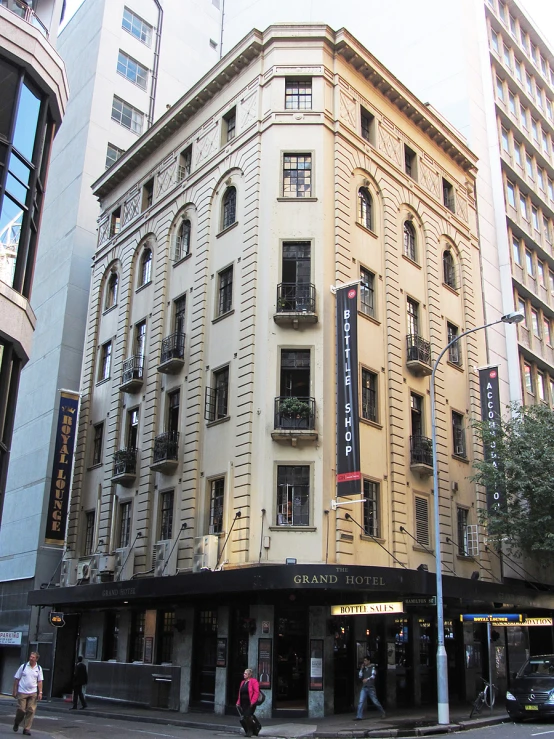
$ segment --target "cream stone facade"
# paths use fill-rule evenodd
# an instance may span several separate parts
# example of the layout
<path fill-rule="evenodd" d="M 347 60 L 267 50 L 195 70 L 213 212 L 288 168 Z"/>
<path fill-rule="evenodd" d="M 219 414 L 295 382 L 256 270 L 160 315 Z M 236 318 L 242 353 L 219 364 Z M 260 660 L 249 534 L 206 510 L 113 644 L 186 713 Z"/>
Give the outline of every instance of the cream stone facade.
<path fill-rule="evenodd" d="M 389 706 L 425 702 L 433 693 L 434 549 L 441 545 L 445 569 L 447 644 L 454 695 L 474 695 L 478 671 L 464 663 L 464 645 L 473 645 L 474 631 L 458 620 L 462 609 L 500 600 L 499 564 L 479 537 L 477 513 L 486 500 L 468 479 L 478 450 L 469 424 L 480 412 L 477 367 L 486 363 L 484 332 L 471 335 L 443 360 L 436 377 L 441 533 L 434 532 L 429 377 L 433 360 L 454 335 L 484 323 L 474 189 L 477 161 L 462 139 L 383 67 L 351 34 L 321 25 L 281 25 L 250 33 L 184 96 L 94 185 L 102 207 L 93 271 L 70 516 L 60 589 L 31 593 L 30 602 L 75 613 L 81 647 L 94 640 L 89 692 L 102 697 L 116 678 L 119 698 L 127 700 L 139 674 L 146 685 L 153 670 L 165 670 L 172 684 L 165 696 L 140 695 L 139 701 L 186 711 L 192 705 L 211 705 L 218 714 L 234 704 L 240 675 L 247 664 L 256 664 L 269 698 L 261 713 L 277 715 L 291 707 L 313 716 L 350 709 L 356 660 L 367 651 L 389 666 L 380 679 Z M 360 280 L 357 330 L 362 490 L 367 502 L 336 506 L 336 298 L 331 288 Z M 369 602 L 382 614 L 388 602 L 405 600 L 421 607 L 387 616 L 331 617 L 331 605 Z M 322 655 L 324 680 L 307 673 L 314 654 Z M 76 627 L 58 635 L 58 655 L 77 634 Z M 540 607 L 540 598 L 516 593 L 527 608 Z M 413 657 L 412 678 L 406 682 L 406 660 Z"/>

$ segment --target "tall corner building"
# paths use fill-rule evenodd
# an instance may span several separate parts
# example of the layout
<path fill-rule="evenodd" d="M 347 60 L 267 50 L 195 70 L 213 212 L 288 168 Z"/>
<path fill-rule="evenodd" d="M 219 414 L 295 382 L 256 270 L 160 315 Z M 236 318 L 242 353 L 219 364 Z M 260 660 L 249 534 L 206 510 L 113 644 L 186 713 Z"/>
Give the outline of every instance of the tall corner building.
<path fill-rule="evenodd" d="M 13 357 L 12 389 L 7 406 L 12 412 L 20 366 L 30 358 L 21 377 L 0 537 L 0 591 L 3 596 L 0 630 L 24 632 L 22 647 L 0 647 L 5 660 L 1 667 L 3 687 L 9 685 L 13 676 L 12 666 L 27 648 L 31 612 L 25 603 L 28 590 L 50 582 L 59 573 L 61 546 L 45 540 L 60 396 L 60 391 L 78 392 L 87 315 L 91 260 L 94 253 L 99 207 L 91 189 L 92 182 L 148 129 L 219 56 L 220 14 L 217 1 L 98 0 L 84 3 L 59 35 L 57 49 L 66 66 L 71 92 L 65 122 L 54 142 L 38 247 L 34 230 L 38 227 L 38 214 L 30 214 L 25 246 L 14 268 L 13 246 L 2 247 L 0 270 L 15 273 L 19 296 L 10 291 L 9 310 L 4 314 L 21 333 L 14 355 L 5 351 L 2 372 L 6 377 Z M 48 125 L 46 143 L 50 143 L 52 127 L 59 125 L 67 91 L 60 60 L 44 36 L 52 15 L 51 39 L 56 39 L 59 24 L 53 22 L 63 3 L 44 0 L 2 0 L 0 7 L 3 37 L 14 40 L 3 45 L 3 53 L 24 59 L 21 63 L 49 96 L 50 107 L 41 109 L 40 126 Z M 2 243 L 18 230 L 18 222 L 2 222 Z M 40 649 L 49 674 L 51 632 Z M 34 265 L 34 286 L 31 307 L 28 300 Z M 9 131 L 9 115 L 3 112 L 2 125 Z M 37 197 L 42 200 L 41 179 L 36 184 Z M 37 322 L 32 352 L 29 340 Z M 183 28 L 187 28 L 187 44 L 182 41 Z"/>
<path fill-rule="evenodd" d="M 68 97 L 68 86 L 63 62 L 56 50 L 56 38 L 64 4 L 61 0 L 1 0 L 0 5 L 0 510 L 4 509 L 3 524 L 16 518 L 19 522 L 13 533 L 14 537 L 23 541 L 27 532 L 25 512 L 29 503 L 28 492 L 23 488 L 17 499 L 4 496 L 8 466 L 13 449 L 12 437 L 22 368 L 29 363 L 37 319 L 31 303 L 33 287 L 37 287 L 35 266 L 52 143 L 63 117 Z M 5 613 L 11 606 L 20 612 L 26 609 L 26 595 L 7 602 L 3 588 L 0 592 L 1 631 L 7 628 Z M 10 651 L 7 638 L 0 647 L 2 657 L 6 658 Z"/>
<path fill-rule="evenodd" d="M 487 627 L 460 619 L 463 614 L 488 612 L 505 602 L 507 586 L 515 607 L 537 617 L 552 604 L 552 594 L 505 581 L 500 557 L 486 548 L 477 516 L 485 495 L 471 480 L 471 463 L 481 452 L 470 425 L 480 410 L 479 379 L 473 368 L 487 364 L 487 343 L 502 342 L 504 325 L 473 333 L 450 349 L 436 371 L 437 462 L 441 486 L 434 497 L 430 376 L 437 351 L 463 330 L 481 327 L 484 321 L 476 199 L 476 157 L 459 133 L 408 89 L 349 32 L 315 24 L 278 24 L 249 32 L 93 185 L 101 204 L 83 368 L 82 398 L 67 541 L 58 587 L 32 591 L 29 603 L 63 612 L 67 627 L 57 633 L 52 694 L 63 694 L 76 648 L 87 658 L 91 694 L 177 710 L 233 711 L 243 670 L 254 665 L 268 699 L 260 710 L 263 716 L 319 716 L 353 710 L 360 657 L 369 654 L 381 667 L 378 688 L 389 709 L 436 702 L 436 652 L 435 550 L 440 547 L 444 563 L 444 625 L 451 697 L 463 701 L 474 695 L 485 664 Z M 355 493 L 334 505 L 355 438 L 360 450 Z M 519 628 L 501 649 L 500 668 L 524 660 L 528 629 Z M 505 689 L 509 674 L 498 669 L 494 682 Z M 352 403 L 340 402 L 345 387 L 352 388 Z"/>

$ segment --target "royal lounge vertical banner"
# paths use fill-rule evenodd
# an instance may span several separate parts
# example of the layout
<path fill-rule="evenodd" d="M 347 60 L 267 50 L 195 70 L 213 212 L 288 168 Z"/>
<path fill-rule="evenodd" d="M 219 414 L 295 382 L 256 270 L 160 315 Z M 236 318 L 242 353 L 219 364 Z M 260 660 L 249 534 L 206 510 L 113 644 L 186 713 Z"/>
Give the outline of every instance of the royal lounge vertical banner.
<path fill-rule="evenodd" d="M 500 395 L 499 389 L 498 366 L 479 369 L 480 392 L 481 398 L 481 416 L 483 423 L 487 424 L 493 434 L 501 419 Z M 503 490 L 497 487 L 491 488 L 487 486 L 487 509 L 492 511 L 492 509 L 505 506 L 505 500 Z M 490 442 L 484 445 L 484 451 L 485 459 L 490 460 L 497 466 L 497 456 L 496 445 L 493 438 Z"/>
<path fill-rule="evenodd" d="M 350 285 L 336 289 L 337 389 L 336 429 L 337 451 L 337 496 L 353 496 L 361 493 L 360 449 L 359 440 L 357 323 L 358 285 Z"/>
<path fill-rule="evenodd" d="M 55 442 L 55 446 L 45 538 L 48 543 L 63 543 L 65 536 L 66 521 L 69 498 L 70 485 L 77 423 L 79 398 L 77 393 L 62 391 L 60 395 L 60 403 Z"/>

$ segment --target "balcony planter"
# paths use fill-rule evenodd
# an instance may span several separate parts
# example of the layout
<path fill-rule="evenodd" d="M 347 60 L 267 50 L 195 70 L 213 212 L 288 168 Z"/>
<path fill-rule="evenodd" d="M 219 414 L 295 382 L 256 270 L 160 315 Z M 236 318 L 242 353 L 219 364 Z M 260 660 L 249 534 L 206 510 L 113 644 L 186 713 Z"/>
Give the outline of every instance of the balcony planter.
<path fill-rule="evenodd" d="M 154 446 L 153 462 L 149 467 L 155 471 L 170 474 L 174 472 L 178 465 L 178 452 L 179 432 L 167 432 L 155 437 Z"/>
<path fill-rule="evenodd" d="M 131 394 L 136 392 L 143 386 L 143 371 L 144 359 L 142 355 L 135 355 L 124 361 L 122 369 L 122 381 L 119 390 Z"/>
<path fill-rule="evenodd" d="M 290 397 L 281 401 L 279 407 L 279 413 L 283 416 L 298 419 L 305 419 L 309 417 L 310 413 L 310 406 L 307 402 L 303 401 L 296 397 Z"/>
<path fill-rule="evenodd" d="M 315 428 L 315 402 L 314 398 L 288 397 L 275 397 L 275 415 L 274 430 L 271 437 L 275 440 L 290 440 L 294 447 L 298 439 L 309 440 L 317 440 L 318 434 Z"/>
<path fill-rule="evenodd" d="M 113 462 L 112 482 L 121 484 L 125 486 L 131 485 L 134 481 L 136 477 L 137 454 L 137 450 L 133 448 L 117 450 L 114 455 Z"/>
<path fill-rule="evenodd" d="M 316 299 L 315 286 L 312 284 L 280 283 L 277 287 L 276 312 L 274 316 L 274 321 L 280 325 L 291 325 L 297 329 L 300 323 L 316 323 L 318 319 L 315 308 L 315 297 Z"/>

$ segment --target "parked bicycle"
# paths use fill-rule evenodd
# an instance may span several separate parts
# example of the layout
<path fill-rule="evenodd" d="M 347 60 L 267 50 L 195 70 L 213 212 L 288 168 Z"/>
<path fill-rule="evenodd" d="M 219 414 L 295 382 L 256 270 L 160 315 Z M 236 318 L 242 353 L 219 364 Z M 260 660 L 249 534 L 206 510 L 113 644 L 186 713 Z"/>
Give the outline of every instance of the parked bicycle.
<path fill-rule="evenodd" d="M 471 719 L 476 714 L 480 714 L 484 705 L 490 708 L 494 706 L 496 695 L 496 686 L 490 683 L 483 678 L 481 678 L 484 684 L 484 688 L 479 693 L 472 705 L 469 718 Z"/>

